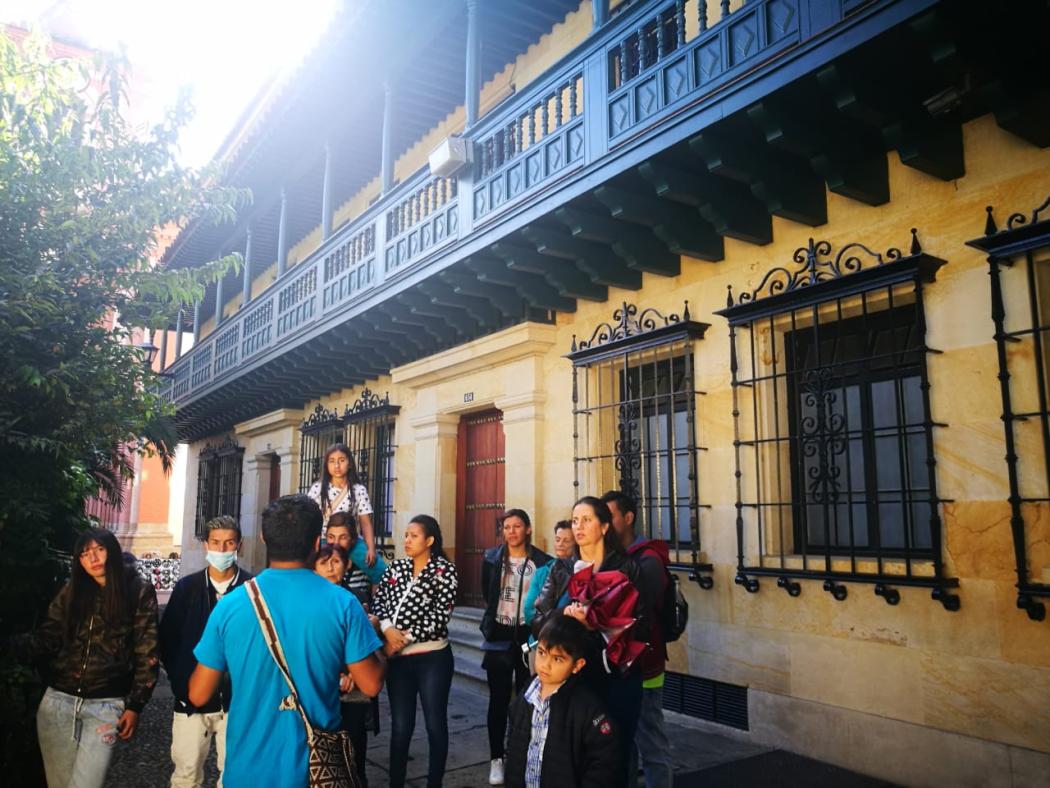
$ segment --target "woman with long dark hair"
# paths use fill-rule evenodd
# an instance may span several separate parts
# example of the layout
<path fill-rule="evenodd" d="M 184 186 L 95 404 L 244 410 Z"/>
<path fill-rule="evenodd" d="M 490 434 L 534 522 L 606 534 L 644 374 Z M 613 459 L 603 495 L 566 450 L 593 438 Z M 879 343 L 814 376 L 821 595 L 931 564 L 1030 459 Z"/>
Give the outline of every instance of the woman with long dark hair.
<path fill-rule="evenodd" d="M 452 651 L 448 641 L 448 624 L 454 605 L 458 582 L 456 568 L 444 555 L 440 526 L 436 519 L 428 515 L 415 515 L 406 528 L 404 542 L 405 557 L 392 562 L 379 583 L 373 603 L 373 612 L 379 618 L 385 644 L 384 650 L 389 658 L 386 681 L 391 713 L 389 784 L 393 788 L 402 788 L 405 781 L 409 744 L 414 728 L 417 696 L 422 706 L 429 745 L 427 788 L 439 788 L 443 779 L 448 751 L 447 709 L 454 665 Z"/>
<path fill-rule="evenodd" d="M 335 443 L 326 450 L 321 465 L 320 479 L 313 484 L 307 494 L 321 509 L 323 517 L 323 526 L 326 530 L 330 516 L 338 512 L 346 512 L 355 519 L 358 532 L 364 540 L 367 550 L 365 559 L 368 566 L 374 565 L 376 558 L 374 531 L 371 517 L 373 510 L 367 490 L 360 481 L 351 450 L 345 444 Z"/>
<path fill-rule="evenodd" d="M 521 648 L 528 640 L 528 612 L 524 603 L 537 571 L 551 560 L 551 556 L 533 546 L 531 519 L 523 509 L 509 509 L 498 518 L 502 542 L 484 553 L 482 567 L 482 589 L 486 599 L 486 608 L 480 626 L 484 638 L 482 666 L 485 670 L 489 692 L 487 721 L 490 752 L 489 784 L 502 785 L 504 781 L 504 759 L 508 709 L 512 698 L 527 687 L 531 679 L 527 653 Z"/>
<path fill-rule="evenodd" d="M 71 785 L 81 788 L 102 787 L 116 740 L 130 740 L 135 733 L 139 715 L 151 696 L 158 676 L 157 603 L 153 586 L 142 581 L 134 569 L 125 566 L 119 543 L 111 532 L 93 528 L 78 536 L 73 549 L 72 577 L 50 605 L 46 622 L 29 638 L 30 652 L 45 661 L 48 686 L 37 713 L 37 730 L 49 788 Z"/>
<path fill-rule="evenodd" d="M 641 709 L 642 691 L 641 673 L 636 664 L 618 668 L 614 667 L 606 649 L 606 640 L 587 617 L 587 606 L 570 599 L 569 586 L 573 577 L 555 565 L 551 570 L 535 605 L 536 613 L 532 622 L 533 631 L 537 633 L 552 616 L 568 615 L 580 621 L 591 633 L 591 648 L 581 677 L 599 696 L 606 699 L 609 714 L 615 721 L 625 748 L 632 747 Z M 572 527 L 576 548 L 575 573 L 621 572 L 639 593 L 633 613 L 637 620 L 630 634 L 631 639 L 646 642 L 650 623 L 647 614 L 652 604 L 639 581 L 640 571 L 636 561 L 626 553 L 612 523 L 612 514 L 607 504 L 595 496 L 583 496 L 573 506 Z"/>

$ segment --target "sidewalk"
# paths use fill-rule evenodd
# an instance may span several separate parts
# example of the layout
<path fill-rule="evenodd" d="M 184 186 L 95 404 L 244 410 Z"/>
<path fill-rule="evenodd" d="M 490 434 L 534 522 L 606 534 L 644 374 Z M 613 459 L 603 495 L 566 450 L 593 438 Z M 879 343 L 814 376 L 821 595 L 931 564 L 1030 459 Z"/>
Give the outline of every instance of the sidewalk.
<path fill-rule="evenodd" d="M 675 785 L 681 788 L 881 788 L 889 784 L 800 756 L 734 740 L 694 726 L 689 718 L 673 715 L 667 725 L 675 762 Z M 161 788 L 168 785 L 172 768 L 169 756 L 172 695 L 164 677 L 140 721 L 140 729 L 131 745 L 119 744 L 106 781 L 106 788 Z M 488 697 L 454 685 L 449 704 L 450 751 L 444 785 L 448 788 L 483 788 L 487 783 L 489 761 L 485 717 Z M 368 777 L 371 788 L 383 788 L 388 784 L 387 757 L 389 742 L 389 709 L 384 692 L 380 697 L 383 732 L 368 739 Z M 425 786 L 427 745 L 422 713 L 419 709 L 408 769 L 409 785 L 418 788 Z M 213 754 L 206 771 L 205 786 L 214 786 L 216 777 Z"/>

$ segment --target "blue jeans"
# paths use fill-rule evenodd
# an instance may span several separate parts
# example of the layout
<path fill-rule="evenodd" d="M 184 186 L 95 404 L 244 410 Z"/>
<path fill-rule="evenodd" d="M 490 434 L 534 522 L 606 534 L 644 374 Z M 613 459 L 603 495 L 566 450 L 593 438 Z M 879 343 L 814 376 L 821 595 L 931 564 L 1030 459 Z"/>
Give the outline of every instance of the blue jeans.
<path fill-rule="evenodd" d="M 629 749 L 629 785 L 633 785 L 638 763 L 640 757 L 644 774 L 646 788 L 671 788 L 673 781 L 673 767 L 670 743 L 665 731 L 662 709 L 663 687 L 643 688 L 639 719 L 635 734 L 635 745 Z"/>
<path fill-rule="evenodd" d="M 427 788 L 440 788 L 444 775 L 449 745 L 447 711 L 454 665 L 451 647 L 447 646 L 439 650 L 420 654 L 393 658 L 388 663 L 386 683 L 391 712 L 391 730 L 389 775 L 391 788 L 403 788 L 406 775 L 409 745 L 414 730 L 417 695 L 422 706 L 429 746 Z"/>
<path fill-rule="evenodd" d="M 49 687 L 46 691 L 37 712 L 38 737 L 49 788 L 101 788 L 117 741 L 116 723 L 124 711 L 123 698 L 84 699 L 58 691 Z"/>

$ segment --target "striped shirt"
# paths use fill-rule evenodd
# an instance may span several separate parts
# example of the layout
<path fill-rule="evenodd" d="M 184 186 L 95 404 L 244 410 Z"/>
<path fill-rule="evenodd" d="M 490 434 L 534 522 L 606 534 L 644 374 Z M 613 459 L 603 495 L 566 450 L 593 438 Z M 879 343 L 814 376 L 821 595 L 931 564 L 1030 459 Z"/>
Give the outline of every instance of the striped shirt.
<path fill-rule="evenodd" d="M 524 697 L 533 707 L 531 734 L 526 760 L 525 784 L 527 788 L 540 788 L 543 753 L 548 732 L 550 717 L 550 703 L 557 690 L 546 698 L 541 697 L 541 685 L 539 677 L 535 677 L 524 693 Z"/>

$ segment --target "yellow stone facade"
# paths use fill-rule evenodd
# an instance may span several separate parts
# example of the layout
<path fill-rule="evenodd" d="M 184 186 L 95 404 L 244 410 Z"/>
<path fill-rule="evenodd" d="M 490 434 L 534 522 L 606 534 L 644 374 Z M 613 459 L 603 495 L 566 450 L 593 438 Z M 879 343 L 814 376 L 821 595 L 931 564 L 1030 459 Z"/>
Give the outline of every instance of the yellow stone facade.
<path fill-rule="evenodd" d="M 506 439 L 506 503 L 532 513 L 537 543 L 549 548 L 555 521 L 568 517 L 574 494 L 572 365 L 565 357 L 575 335 L 584 339 L 623 302 L 679 314 L 686 299 L 693 319 L 711 324 L 704 339 L 696 342 L 697 444 L 707 448 L 698 457 L 703 555 L 714 567 L 711 591 L 683 581 L 690 604 L 690 628 L 670 649 L 672 670 L 749 687 L 750 737 L 908 785 L 951 786 L 1050 786 L 1050 624 L 1033 622 L 1017 607 L 996 347 L 993 339 L 987 262 L 964 242 L 982 234 L 987 204 L 1002 214 L 1035 207 L 1050 194 L 1050 154 L 1012 137 L 986 115 L 963 126 L 966 176 L 948 183 L 920 173 L 889 154 L 890 201 L 877 208 L 828 192 L 826 225 L 812 228 L 773 216 L 773 243 L 760 247 L 726 237 L 724 261 L 712 263 L 683 258 L 679 277 L 645 274 L 641 291 L 610 289 L 606 303 L 578 301 L 575 314 L 557 313 L 555 325 L 525 323 L 399 368 L 365 385 L 401 407 L 396 422 L 394 546 L 413 513 L 433 513 L 442 524 L 449 552 L 455 557 L 457 430 L 463 414 L 499 408 Z M 851 585 L 848 599 L 838 603 L 814 581 L 802 581 L 802 596 L 792 599 L 766 577 L 758 594 L 736 587 L 736 488 L 728 323 L 714 313 L 725 306 L 728 285 L 738 292 L 755 287 L 771 267 L 790 264 L 793 252 L 812 238 L 829 240 L 835 249 L 856 240 L 875 250 L 907 246 L 914 226 L 926 252 L 947 261 L 926 291 L 927 345 L 941 352 L 927 356 L 933 418 L 949 425 L 934 432 L 946 575 L 958 578 L 962 609 L 951 613 L 929 598 L 929 589 L 901 588 L 901 604 L 890 607 L 864 584 Z M 299 481 L 299 422 L 319 404 L 338 409 L 360 397 L 362 386 L 237 425 L 235 432 L 245 451 L 242 517 L 252 538 L 274 453 L 281 459 L 281 492 L 294 492 Z M 586 3 L 482 88 L 482 111 L 535 78 L 588 34 L 591 4 Z M 1028 552 L 1033 578 L 1050 582 L 1050 511 L 1028 517 Z M 411 177 L 437 141 L 463 127 L 462 106 L 398 159 L 396 177 Z M 360 214 L 379 191 L 378 178 L 336 211 L 336 228 Z M 319 229 L 291 246 L 289 265 L 307 257 L 320 242 Z M 1019 453 L 1042 451 L 1038 434 L 1021 426 Z M 253 296 L 272 283 L 275 268 L 254 280 Z M 187 523 L 193 522 L 193 469 L 186 494 Z M 247 562 L 260 569 L 263 551 L 252 545 Z M 239 292 L 226 304 L 229 313 L 239 304 Z M 202 443 L 191 447 L 190 470 Z M 1025 347 L 1011 351 L 1022 361 Z"/>
<path fill-rule="evenodd" d="M 963 242 L 981 235 L 986 204 L 1012 210 L 1040 204 L 1050 188 L 1050 151 L 1024 146 L 984 116 L 964 127 L 967 176 L 944 183 L 890 160 L 891 201 L 875 208 L 829 193 L 827 225 L 812 229 L 774 217 L 774 243 L 761 247 L 727 239 L 725 260 L 715 264 L 683 258 L 680 277 L 646 275 L 640 292 L 610 290 L 607 303 L 579 302 L 576 314 L 558 314 L 555 326 L 528 322 L 399 368 L 367 386 L 401 407 L 396 424 L 395 546 L 409 517 L 419 511 L 437 515 L 455 556 L 457 427 L 463 414 L 495 407 L 503 412 L 507 459 L 506 503 L 532 512 L 539 544 L 549 546 L 554 522 L 568 516 L 573 499 L 572 365 L 564 356 L 575 335 L 585 337 L 623 301 L 678 313 L 687 298 L 693 319 L 711 323 L 705 338 L 695 343 L 697 374 L 697 442 L 708 449 L 699 457 L 704 557 L 714 565 L 714 588 L 706 592 L 686 581 L 692 616 L 686 635 L 672 646 L 672 669 L 750 688 L 753 737 L 911 784 L 1038 785 L 1050 780 L 1050 626 L 1030 621 L 1015 605 L 1016 594 L 999 392 L 986 260 Z M 851 585 L 848 599 L 839 603 L 812 581 L 802 581 L 802 596 L 792 599 L 767 578 L 758 594 L 747 594 L 733 583 L 736 562 L 733 427 L 727 322 L 713 313 L 725 305 L 726 287 L 753 288 L 769 268 L 784 263 L 812 236 L 839 246 L 857 240 L 875 249 L 906 245 L 915 226 L 926 252 L 948 261 L 925 292 L 929 345 L 942 353 L 928 356 L 933 417 L 949 425 L 935 431 L 937 479 L 942 499 L 945 573 L 960 580 L 961 611 L 950 613 L 929 599 L 929 589 L 901 588 L 902 603 L 891 608 L 864 584 Z M 254 465 L 275 452 L 282 458 L 282 492 L 292 492 L 298 484 L 298 423 L 318 402 L 309 402 L 302 411 L 281 411 L 235 428 L 246 449 L 244 515 L 257 516 L 267 467 Z M 1050 569 L 1050 527 L 1045 516 L 1028 524 L 1034 575 L 1043 578 Z M 347 389 L 319 404 L 338 408 L 357 399 L 361 389 Z M 1005 764 L 1006 772 L 1031 782 L 986 777 Z M 928 763 L 924 772 L 913 768 L 919 756 Z"/>

